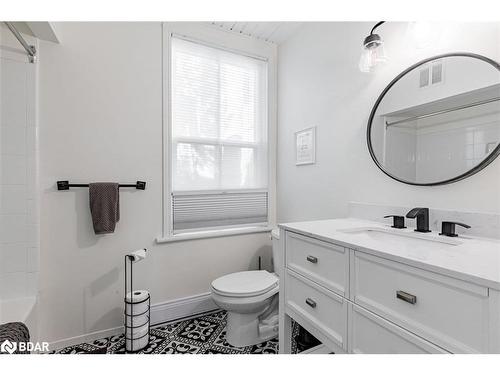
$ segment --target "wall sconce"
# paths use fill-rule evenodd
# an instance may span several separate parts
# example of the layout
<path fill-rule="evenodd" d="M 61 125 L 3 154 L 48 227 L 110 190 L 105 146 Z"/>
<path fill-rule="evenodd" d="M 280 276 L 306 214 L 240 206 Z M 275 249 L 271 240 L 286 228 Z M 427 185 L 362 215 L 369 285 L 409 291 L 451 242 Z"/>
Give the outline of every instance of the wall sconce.
<path fill-rule="evenodd" d="M 373 27 L 371 31 L 369 36 L 364 39 L 361 57 L 359 63 L 359 68 L 361 72 L 370 72 L 374 70 L 377 65 L 384 63 L 387 59 L 384 48 L 384 43 L 382 39 L 379 34 L 374 34 L 375 29 L 384 23 L 386 21 L 380 21 Z"/>

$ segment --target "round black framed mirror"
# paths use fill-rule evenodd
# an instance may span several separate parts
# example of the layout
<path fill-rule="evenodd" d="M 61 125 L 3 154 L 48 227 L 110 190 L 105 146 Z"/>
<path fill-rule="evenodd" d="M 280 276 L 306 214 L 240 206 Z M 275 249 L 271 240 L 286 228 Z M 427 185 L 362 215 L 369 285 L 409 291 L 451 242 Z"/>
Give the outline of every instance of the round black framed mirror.
<path fill-rule="evenodd" d="M 375 163 L 386 175 L 400 182 L 413 185 L 428 186 L 447 184 L 464 179 L 480 171 L 493 161 L 500 153 L 500 64 L 492 59 L 472 53 L 449 53 L 428 58 L 413 65 L 402 72 L 390 82 L 378 98 L 370 114 L 367 127 L 367 141 L 370 154 Z"/>

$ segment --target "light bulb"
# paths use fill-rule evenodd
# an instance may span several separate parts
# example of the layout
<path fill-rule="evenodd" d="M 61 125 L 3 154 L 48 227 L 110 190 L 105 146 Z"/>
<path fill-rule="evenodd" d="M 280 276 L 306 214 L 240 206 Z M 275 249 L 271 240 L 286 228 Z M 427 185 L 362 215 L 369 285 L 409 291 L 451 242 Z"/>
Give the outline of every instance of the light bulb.
<path fill-rule="evenodd" d="M 359 63 L 359 68 L 361 72 L 371 72 L 379 65 L 387 61 L 383 41 L 378 36 L 378 39 L 370 41 L 364 44 L 361 55 Z M 376 35 L 377 34 L 373 34 L 372 37 Z"/>

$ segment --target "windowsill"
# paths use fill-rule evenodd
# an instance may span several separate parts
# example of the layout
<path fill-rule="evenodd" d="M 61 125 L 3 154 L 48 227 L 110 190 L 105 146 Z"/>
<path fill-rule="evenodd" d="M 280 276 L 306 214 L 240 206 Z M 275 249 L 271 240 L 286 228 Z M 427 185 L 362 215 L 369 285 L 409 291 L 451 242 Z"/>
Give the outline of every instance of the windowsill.
<path fill-rule="evenodd" d="M 223 237 L 247 234 L 270 232 L 272 231 L 272 227 L 247 227 L 245 228 L 238 228 L 226 229 L 214 230 L 202 232 L 194 233 L 178 234 L 168 237 L 158 237 L 155 242 L 159 244 L 192 240 Z"/>

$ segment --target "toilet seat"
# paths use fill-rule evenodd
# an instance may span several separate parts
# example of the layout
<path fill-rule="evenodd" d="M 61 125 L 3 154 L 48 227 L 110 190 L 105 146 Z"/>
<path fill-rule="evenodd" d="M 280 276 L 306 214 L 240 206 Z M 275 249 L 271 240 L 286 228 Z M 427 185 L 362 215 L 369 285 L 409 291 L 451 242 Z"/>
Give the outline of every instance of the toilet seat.
<path fill-rule="evenodd" d="M 230 297 L 251 297 L 263 295 L 272 290 L 277 288 L 279 281 L 278 277 L 264 270 L 259 271 L 248 271 L 238 272 L 223 276 L 217 279 L 212 282 L 212 290 L 218 295 Z"/>

